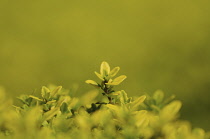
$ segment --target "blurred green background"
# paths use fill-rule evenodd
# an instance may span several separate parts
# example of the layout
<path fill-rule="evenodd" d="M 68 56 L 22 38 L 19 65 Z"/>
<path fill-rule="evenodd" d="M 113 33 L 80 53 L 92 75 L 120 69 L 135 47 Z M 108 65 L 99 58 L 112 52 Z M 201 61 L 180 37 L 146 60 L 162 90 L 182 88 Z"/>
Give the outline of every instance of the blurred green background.
<path fill-rule="evenodd" d="M 209 123 L 210 119 L 210 52 L 210 1 L 206 0 L 201 1 L 197 0 L 189 1 L 185 0 L 167 1 L 121 0 L 117 0 L 59 1 L 52 0 L 48 1 L 28 1 L 20 0 L 16 1 L 0 0 L 0 85 L 4 86 L 9 94 L 14 97 L 24 93 L 31 93 L 35 89 L 39 90 L 42 85 L 53 83 L 68 89 L 77 84 L 79 85 L 78 96 L 92 88 L 83 82 L 87 79 L 97 79 L 93 72 L 99 69 L 100 63 L 105 60 L 109 63 L 111 67 L 120 66 L 121 68 L 120 74 L 124 74 L 128 76 L 127 80 L 118 88 L 126 90 L 129 95 L 140 95 L 146 92 L 151 94 L 158 89 L 163 90 L 167 95 L 176 94 L 177 98 L 183 101 L 182 114 L 182 119 L 186 119 L 192 122 L 194 127 L 201 127 L 210 131 Z"/>

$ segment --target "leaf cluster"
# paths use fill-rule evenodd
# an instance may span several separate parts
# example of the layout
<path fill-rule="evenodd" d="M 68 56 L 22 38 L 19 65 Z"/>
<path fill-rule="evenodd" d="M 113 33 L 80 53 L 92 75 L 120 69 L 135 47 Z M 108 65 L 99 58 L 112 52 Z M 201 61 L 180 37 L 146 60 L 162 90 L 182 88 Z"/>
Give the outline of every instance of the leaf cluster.
<path fill-rule="evenodd" d="M 123 90 L 115 91 L 114 87 L 122 82 L 127 76 L 122 75 L 113 79 L 120 69 L 118 66 L 111 71 L 108 62 L 102 62 L 100 69 L 100 73 L 94 72 L 101 81 L 101 83 L 98 83 L 92 80 L 88 80 L 85 82 L 99 89 L 88 92 L 79 98 L 70 96 L 71 92 L 62 88 L 61 86 L 43 86 L 40 92 L 40 97 L 33 95 L 22 95 L 18 97 L 22 104 L 18 106 L 13 105 L 12 100 L 6 97 L 4 90 L 0 87 L 0 138 L 17 139 L 21 138 L 34 139 L 44 138 L 47 139 L 61 139 L 65 138 L 80 139 L 108 139 L 112 138 L 129 139 L 204 139 L 210 139 L 210 133 L 200 128 L 192 128 L 189 122 L 185 121 L 179 120 L 179 111 L 182 105 L 181 101 L 174 100 L 174 96 L 168 98 L 164 98 L 164 93 L 160 90 L 155 92 L 152 96 L 144 95 L 137 97 L 128 97 L 127 93 Z M 101 96 L 106 99 L 100 99 Z"/>

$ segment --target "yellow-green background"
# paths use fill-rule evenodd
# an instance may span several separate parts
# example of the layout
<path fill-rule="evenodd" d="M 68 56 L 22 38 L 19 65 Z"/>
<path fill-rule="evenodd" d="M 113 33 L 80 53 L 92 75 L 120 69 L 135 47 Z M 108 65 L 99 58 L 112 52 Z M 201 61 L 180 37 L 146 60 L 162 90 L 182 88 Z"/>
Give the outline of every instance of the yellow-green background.
<path fill-rule="evenodd" d="M 39 90 L 42 85 L 53 83 L 68 89 L 77 84 L 79 85 L 78 96 L 91 88 L 83 82 L 87 79 L 97 79 L 92 71 L 98 70 L 101 62 L 105 60 L 110 63 L 111 67 L 120 66 L 121 68 L 120 74 L 124 74 L 129 77 L 117 88 L 126 90 L 129 95 L 140 95 L 146 92 L 150 94 L 158 89 L 162 89 L 167 95 L 176 94 L 177 98 L 183 101 L 182 115 L 182 119 L 186 119 L 191 121 L 195 127 L 201 127 L 210 131 L 209 123 L 210 119 L 210 52 L 210 0 L 178 0 L 174 1 L 164 0 L 86 0 L 71 0 L 57 1 L 53 0 L 45 1 L 34 1 L 20 0 L 16 1 L 6 0 L 0 0 L 0 85 L 5 87 L 9 95 L 15 97 L 20 94 L 25 93 L 32 93 L 35 89 Z"/>

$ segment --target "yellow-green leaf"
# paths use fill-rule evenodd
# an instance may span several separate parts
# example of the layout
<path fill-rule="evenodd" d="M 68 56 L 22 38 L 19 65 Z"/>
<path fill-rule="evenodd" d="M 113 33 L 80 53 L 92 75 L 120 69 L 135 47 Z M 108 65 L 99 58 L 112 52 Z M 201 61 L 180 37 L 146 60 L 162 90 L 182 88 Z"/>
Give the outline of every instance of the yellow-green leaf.
<path fill-rule="evenodd" d="M 161 112 L 160 115 L 161 118 L 165 121 L 169 121 L 174 119 L 174 117 L 175 119 L 182 105 L 183 104 L 179 101 L 174 101 L 164 107 Z"/>
<path fill-rule="evenodd" d="M 95 71 L 96 72 L 94 72 L 99 79 L 104 80 L 102 75 Z"/>
<path fill-rule="evenodd" d="M 138 98 L 130 104 L 132 110 L 136 110 L 141 103 L 146 99 L 146 96 L 144 95 Z"/>
<path fill-rule="evenodd" d="M 98 87 L 98 83 L 94 82 L 96 81 L 90 80 L 86 80 L 85 82 L 88 84 Z"/>
<path fill-rule="evenodd" d="M 29 97 L 39 101 L 43 101 L 43 100 L 37 97 L 30 95 L 29 96 Z"/>
<path fill-rule="evenodd" d="M 102 77 L 105 77 L 109 75 L 110 71 L 110 67 L 108 63 L 104 61 L 103 61 L 100 68 L 100 75 L 101 73 Z"/>
<path fill-rule="evenodd" d="M 195 128 L 195 130 L 194 128 L 192 132 L 194 136 L 198 139 L 203 139 L 205 136 L 205 131 L 203 129 L 199 128 Z"/>
<path fill-rule="evenodd" d="M 56 95 L 61 91 L 62 87 L 63 86 L 58 86 L 58 87 L 54 89 L 51 93 L 51 95 L 52 97 Z"/>
<path fill-rule="evenodd" d="M 81 101 L 83 105 L 87 105 L 93 103 L 94 99 L 98 96 L 99 92 L 95 90 L 93 91 L 91 91 L 83 95 L 83 98 L 82 96 Z"/>
<path fill-rule="evenodd" d="M 116 112 L 120 111 L 119 110 L 119 107 L 115 105 L 109 104 L 108 104 L 105 106 L 112 110 Z"/>
<path fill-rule="evenodd" d="M 105 83 L 108 85 L 118 85 L 124 80 L 127 78 L 125 75 L 122 75 L 116 78 L 110 83 Z"/>
<path fill-rule="evenodd" d="M 159 104 L 163 101 L 164 95 L 164 94 L 161 90 L 157 90 L 154 94 L 153 97 L 155 100 L 157 104 Z"/>
<path fill-rule="evenodd" d="M 121 67 L 114 67 L 116 68 L 112 69 L 108 77 L 111 78 L 113 77 L 119 72 L 120 68 Z"/>
<path fill-rule="evenodd" d="M 41 94 L 43 98 L 47 98 L 50 97 L 50 91 L 47 87 L 43 86 L 41 90 Z"/>
<path fill-rule="evenodd" d="M 42 121 L 44 122 L 45 120 L 49 120 L 50 119 L 57 114 L 60 110 L 60 109 L 61 108 L 57 107 L 53 109 L 52 109 L 49 111 L 45 113 L 44 114 Z"/>
<path fill-rule="evenodd" d="M 119 97 L 120 102 L 123 103 L 127 103 L 128 99 L 127 93 L 123 90 L 121 90 L 120 93 L 121 95 Z"/>

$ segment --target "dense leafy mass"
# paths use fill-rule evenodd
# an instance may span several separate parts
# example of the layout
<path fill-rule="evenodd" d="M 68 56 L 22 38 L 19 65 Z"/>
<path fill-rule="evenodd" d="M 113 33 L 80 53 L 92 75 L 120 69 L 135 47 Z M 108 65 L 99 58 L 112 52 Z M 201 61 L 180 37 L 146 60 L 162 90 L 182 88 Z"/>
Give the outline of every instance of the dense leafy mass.
<path fill-rule="evenodd" d="M 119 138 L 126 139 L 205 139 L 210 139 L 210 133 L 206 132 L 200 128 L 191 128 L 190 122 L 178 120 L 179 111 L 182 105 L 180 101 L 174 100 L 174 96 L 166 99 L 165 100 L 163 91 L 156 91 L 153 96 L 145 95 L 138 97 L 128 97 L 126 92 L 124 90 L 116 91 L 113 87 L 122 83 L 126 76 L 122 75 L 113 79 L 121 68 L 117 67 L 112 70 L 107 62 L 102 62 L 100 70 L 100 73 L 96 72 L 95 73 L 102 83 L 98 83 L 92 80 L 88 80 L 85 82 L 99 89 L 88 92 L 79 98 L 71 97 L 71 92 L 62 88 L 61 86 L 54 86 L 52 85 L 47 87 L 43 86 L 41 90 L 41 96 L 29 95 L 22 95 L 17 98 L 23 103 L 19 106 L 12 105 L 12 100 L 7 98 L 3 89 L 0 90 L 0 138 L 11 138 L 20 139 L 25 138 L 29 139 L 34 138 L 57 139 L 61 138 L 84 139 L 92 138 L 99 139 Z"/>

